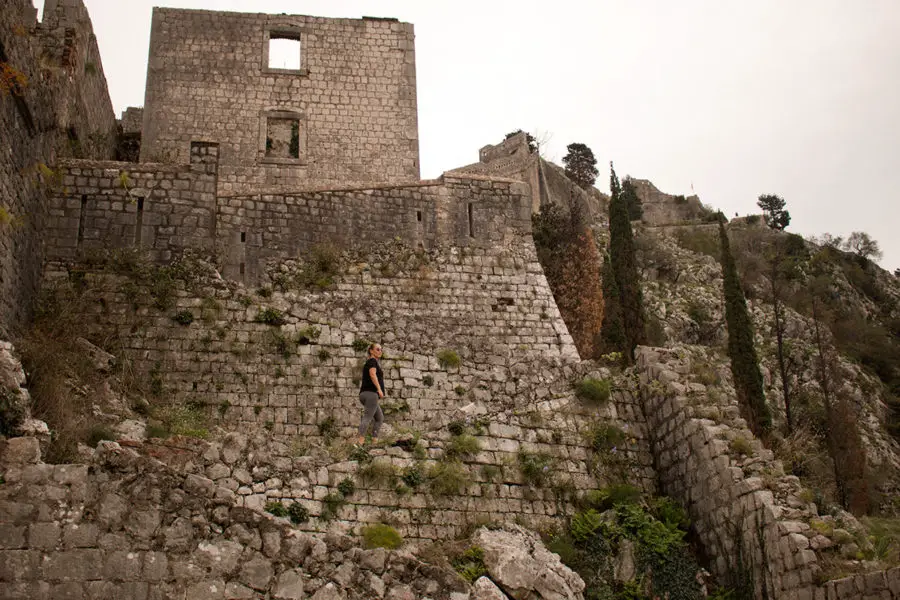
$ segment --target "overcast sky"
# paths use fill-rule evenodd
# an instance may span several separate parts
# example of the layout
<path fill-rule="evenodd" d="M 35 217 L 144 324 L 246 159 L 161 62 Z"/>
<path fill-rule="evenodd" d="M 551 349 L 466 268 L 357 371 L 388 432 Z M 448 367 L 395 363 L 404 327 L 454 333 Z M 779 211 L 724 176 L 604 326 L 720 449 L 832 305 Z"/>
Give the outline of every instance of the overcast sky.
<path fill-rule="evenodd" d="M 527 1 L 469 0 L 85 0 L 92 17 L 115 110 L 143 104 L 152 6 L 351 17 L 372 16 L 393 17 L 415 24 L 421 166 L 424 179 L 477 160 L 479 148 L 518 128 L 551 135 L 546 155 L 559 163 L 569 142 L 585 142 L 595 153 L 601 173 L 597 188 L 608 192 L 608 162 L 613 159 L 618 174 L 650 179 L 664 192 L 689 195 L 693 189 L 705 204 L 724 210 L 728 216 L 756 212 L 756 197 L 767 192 L 784 196 L 793 219 L 788 230 L 805 235 L 865 230 L 880 242 L 885 255 L 882 267 L 900 268 L 900 237 L 894 229 L 898 222 L 900 178 L 900 0 L 678 0 Z"/>

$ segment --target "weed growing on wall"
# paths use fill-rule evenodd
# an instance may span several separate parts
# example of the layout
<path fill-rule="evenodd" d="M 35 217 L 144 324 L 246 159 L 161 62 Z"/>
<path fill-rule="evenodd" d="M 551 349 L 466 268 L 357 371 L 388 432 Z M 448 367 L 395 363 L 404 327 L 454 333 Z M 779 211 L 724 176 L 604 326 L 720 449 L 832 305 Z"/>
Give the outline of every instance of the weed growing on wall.
<path fill-rule="evenodd" d="M 256 322 L 272 326 L 279 326 L 284 325 L 287 321 L 284 315 L 280 310 L 271 307 L 267 307 L 259 310 L 259 311 L 254 320 Z"/>
<path fill-rule="evenodd" d="M 442 349 L 437 354 L 437 358 L 439 366 L 444 369 L 454 369 L 459 367 L 461 362 L 459 355 L 455 350 L 449 349 Z"/>
<path fill-rule="evenodd" d="M 279 501 L 274 501 L 272 502 L 267 502 L 264 507 L 265 511 L 277 517 L 287 517 L 289 513 L 287 508 Z"/>
<path fill-rule="evenodd" d="M 552 481 L 553 475 L 553 469 L 555 461 L 553 457 L 549 455 L 541 453 L 532 453 L 521 450 L 517 456 L 519 468 L 523 477 L 528 484 L 535 487 L 542 487 L 549 486 Z"/>
<path fill-rule="evenodd" d="M 609 380 L 586 377 L 576 385 L 576 395 L 583 400 L 595 405 L 602 405 L 609 401 L 610 395 L 610 384 Z"/>
<path fill-rule="evenodd" d="M 288 508 L 288 516 L 293 524 L 299 524 L 309 521 L 309 512 L 307 508 L 299 502 L 294 501 Z"/>
<path fill-rule="evenodd" d="M 317 426 L 320 437 L 321 435 L 325 440 L 326 444 L 329 444 L 338 436 L 339 430 L 335 419 L 332 415 L 322 420 Z"/>
<path fill-rule="evenodd" d="M 477 454 L 481 448 L 479 440 L 475 437 L 466 433 L 453 436 L 447 444 L 445 448 L 446 455 L 451 458 L 468 458 Z"/>
<path fill-rule="evenodd" d="M 468 481 L 468 474 L 465 468 L 457 462 L 453 461 L 443 461 L 434 464 L 428 471 L 429 487 L 430 492 L 436 496 L 441 496 L 454 494 L 458 494 Z"/>
<path fill-rule="evenodd" d="M 361 530 L 365 548 L 377 548 L 396 549 L 403 545 L 403 540 L 399 533 L 392 527 L 388 525 L 379 523 L 367 526 Z"/>

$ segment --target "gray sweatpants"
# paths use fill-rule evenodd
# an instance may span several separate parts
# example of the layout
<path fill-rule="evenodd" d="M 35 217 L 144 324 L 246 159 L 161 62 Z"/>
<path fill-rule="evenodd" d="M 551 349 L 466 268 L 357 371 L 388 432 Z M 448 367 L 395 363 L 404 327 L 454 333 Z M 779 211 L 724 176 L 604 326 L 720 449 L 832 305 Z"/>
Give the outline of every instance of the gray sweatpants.
<path fill-rule="evenodd" d="M 379 430 L 384 420 L 384 416 L 382 410 L 378 404 L 378 393 L 370 391 L 360 392 L 359 399 L 360 404 L 364 406 L 364 410 L 361 419 L 359 430 L 359 436 L 365 435 L 370 423 L 374 422 L 372 426 L 372 437 L 377 438 Z"/>

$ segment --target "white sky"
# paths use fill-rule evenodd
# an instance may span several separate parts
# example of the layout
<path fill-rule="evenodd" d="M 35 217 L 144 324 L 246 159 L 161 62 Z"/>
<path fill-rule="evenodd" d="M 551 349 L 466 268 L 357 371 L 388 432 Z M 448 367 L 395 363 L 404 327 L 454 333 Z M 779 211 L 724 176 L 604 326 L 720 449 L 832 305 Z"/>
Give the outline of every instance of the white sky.
<path fill-rule="evenodd" d="M 393 17 L 415 24 L 421 165 L 424 179 L 477 160 L 477 149 L 518 128 L 552 134 L 547 156 L 559 163 L 569 142 L 584 142 L 594 150 L 601 173 L 597 187 L 608 192 L 608 161 L 614 160 L 618 174 L 650 179 L 665 193 L 690 194 L 692 185 L 702 201 L 731 215 L 755 212 L 757 196 L 770 192 L 784 197 L 793 219 L 788 230 L 805 235 L 865 230 L 882 244 L 884 268 L 900 268 L 900 237 L 897 233 L 900 178 L 900 2 L 896 0 L 678 0 L 619 0 L 538 2 L 529 0 L 85 0 L 92 17 L 115 110 L 142 105 L 152 6 L 351 17 L 372 16 Z"/>

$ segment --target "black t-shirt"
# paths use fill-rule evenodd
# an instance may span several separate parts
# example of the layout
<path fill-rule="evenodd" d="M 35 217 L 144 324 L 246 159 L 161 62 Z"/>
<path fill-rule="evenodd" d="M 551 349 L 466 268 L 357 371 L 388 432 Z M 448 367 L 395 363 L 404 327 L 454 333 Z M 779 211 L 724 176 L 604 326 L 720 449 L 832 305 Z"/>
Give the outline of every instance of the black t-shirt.
<path fill-rule="evenodd" d="M 363 367 L 362 378 L 360 392 L 369 391 L 377 393 L 378 391 L 370 376 L 369 371 L 373 366 L 376 370 L 376 373 L 382 392 L 385 390 L 383 374 L 379 361 L 374 358 L 369 358 L 365 363 Z"/>

